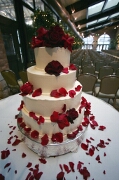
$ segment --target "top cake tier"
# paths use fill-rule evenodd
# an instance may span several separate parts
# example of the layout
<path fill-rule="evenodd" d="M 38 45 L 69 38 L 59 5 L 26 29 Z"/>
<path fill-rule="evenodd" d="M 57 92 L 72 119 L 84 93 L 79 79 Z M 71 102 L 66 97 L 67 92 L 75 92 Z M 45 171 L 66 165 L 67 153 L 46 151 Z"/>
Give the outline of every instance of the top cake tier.
<path fill-rule="evenodd" d="M 55 61 L 59 61 L 64 68 L 69 66 L 70 62 L 70 54 L 71 52 L 67 49 L 58 47 L 52 48 L 41 47 L 39 48 L 35 48 L 34 50 L 35 54 L 36 68 L 41 69 L 39 70 L 44 70 L 47 64 L 52 61 L 55 60 Z"/>

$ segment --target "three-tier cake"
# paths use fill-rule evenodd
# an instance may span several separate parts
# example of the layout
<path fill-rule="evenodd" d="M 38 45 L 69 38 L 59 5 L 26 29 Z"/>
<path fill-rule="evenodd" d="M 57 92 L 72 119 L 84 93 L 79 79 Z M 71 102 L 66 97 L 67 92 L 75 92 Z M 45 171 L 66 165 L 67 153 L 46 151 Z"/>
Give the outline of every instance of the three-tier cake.
<path fill-rule="evenodd" d="M 70 64 L 70 54 L 72 49 L 73 39 L 67 33 L 66 35 L 60 26 L 56 25 L 47 30 L 43 28 L 39 28 L 37 37 L 33 37 L 32 46 L 34 49 L 36 65 L 28 68 L 27 70 L 28 82 L 24 84 L 21 88 L 21 93 L 23 100 L 20 105 L 19 110 L 21 110 L 21 114 L 18 118 L 18 126 L 23 136 L 23 139 L 27 146 L 39 155 L 47 157 L 51 156 L 60 155 L 72 151 L 72 152 L 76 150 L 81 140 L 82 135 L 81 124 L 84 117 L 84 113 L 85 109 L 81 102 L 87 101 L 81 98 L 82 90 L 82 86 L 76 79 L 76 67 L 72 64 Z"/>

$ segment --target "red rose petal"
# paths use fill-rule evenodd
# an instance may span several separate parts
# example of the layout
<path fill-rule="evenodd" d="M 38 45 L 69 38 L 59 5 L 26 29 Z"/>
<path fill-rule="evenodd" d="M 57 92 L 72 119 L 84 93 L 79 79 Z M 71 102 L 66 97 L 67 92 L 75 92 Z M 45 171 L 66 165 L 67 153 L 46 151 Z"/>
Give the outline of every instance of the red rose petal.
<path fill-rule="evenodd" d="M 95 126 L 98 126 L 98 123 L 94 120 L 92 120 L 91 123 L 92 124 Z"/>
<path fill-rule="evenodd" d="M 43 146 L 47 145 L 49 141 L 48 136 L 46 133 L 41 139 L 41 143 Z"/>
<path fill-rule="evenodd" d="M 40 126 L 40 124 L 45 122 L 45 119 L 41 116 L 40 116 L 37 122 L 39 124 Z"/>
<path fill-rule="evenodd" d="M 14 146 L 18 145 L 21 141 L 22 140 L 16 139 L 12 144 L 12 146 Z"/>
<path fill-rule="evenodd" d="M 77 69 L 75 65 L 74 64 L 70 64 L 69 69 L 72 70 L 76 70 Z"/>
<path fill-rule="evenodd" d="M 91 148 L 89 150 L 89 155 L 92 156 L 94 155 L 94 150 L 95 149 Z"/>
<path fill-rule="evenodd" d="M 63 173 L 62 171 L 58 173 L 57 176 L 57 180 L 63 180 L 64 176 L 64 171 Z"/>
<path fill-rule="evenodd" d="M 74 171 L 75 173 L 74 167 L 74 163 L 73 162 L 69 162 L 70 167 L 73 173 Z"/>
<path fill-rule="evenodd" d="M 26 127 L 25 125 L 24 130 L 24 131 L 29 132 L 31 131 L 31 128 L 30 127 Z"/>
<path fill-rule="evenodd" d="M 8 150 L 4 150 L 2 151 L 1 152 L 1 159 L 5 159 L 10 155 L 10 151 Z"/>
<path fill-rule="evenodd" d="M 80 131 L 84 130 L 83 129 L 82 125 L 79 125 L 78 130 Z"/>
<path fill-rule="evenodd" d="M 0 176 L 0 180 L 5 180 L 5 178 L 1 173 Z"/>
<path fill-rule="evenodd" d="M 29 112 L 29 116 L 33 118 L 33 119 L 37 121 L 38 119 L 38 118 L 35 114 L 34 112 Z"/>
<path fill-rule="evenodd" d="M 42 93 L 42 89 L 40 88 L 38 89 L 37 89 L 32 93 L 32 97 L 36 97 L 41 95 Z"/>
<path fill-rule="evenodd" d="M 42 176 L 43 172 L 39 172 L 35 175 L 35 179 L 38 180 L 40 180 L 41 176 Z"/>
<path fill-rule="evenodd" d="M 52 90 L 50 94 L 51 97 L 59 98 L 60 97 L 60 93 L 56 90 Z"/>
<path fill-rule="evenodd" d="M 102 131 L 106 129 L 106 127 L 104 126 L 99 126 L 98 130 L 102 130 Z"/>
<path fill-rule="evenodd" d="M 91 141 L 87 139 L 86 140 L 87 143 L 91 143 Z"/>
<path fill-rule="evenodd" d="M 68 68 L 63 68 L 62 72 L 66 74 L 68 74 L 69 73 Z"/>
<path fill-rule="evenodd" d="M 25 158 L 26 156 L 26 154 L 24 153 L 22 153 L 22 158 Z"/>
<path fill-rule="evenodd" d="M 14 151 L 16 151 L 16 149 L 11 150 Z"/>
<path fill-rule="evenodd" d="M 46 164 L 48 162 L 44 159 L 42 158 L 38 160 L 40 161 L 40 162 L 44 164 Z"/>
<path fill-rule="evenodd" d="M 88 177 L 90 177 L 90 174 L 86 167 L 84 167 L 78 171 L 83 175 L 84 180 L 87 180 Z"/>
<path fill-rule="evenodd" d="M 24 128 L 26 126 L 25 122 L 22 122 L 20 125 L 20 127 Z"/>
<path fill-rule="evenodd" d="M 39 169 L 39 164 L 36 164 L 35 167 L 38 171 Z"/>
<path fill-rule="evenodd" d="M 39 132 L 35 130 L 31 132 L 31 137 L 36 139 L 37 137 L 38 139 L 39 133 Z"/>
<path fill-rule="evenodd" d="M 29 162 L 26 167 L 30 168 L 32 165 L 32 164 L 33 163 Z"/>
<path fill-rule="evenodd" d="M 104 169 L 103 174 L 106 174 L 106 171 Z"/>
<path fill-rule="evenodd" d="M 7 163 L 4 167 L 4 169 L 10 166 L 11 164 L 12 163 Z"/>
<path fill-rule="evenodd" d="M 104 151 L 104 156 L 106 156 L 106 153 Z"/>
<path fill-rule="evenodd" d="M 94 141 L 94 138 L 90 137 L 90 139 Z"/>
<path fill-rule="evenodd" d="M 73 97 L 77 94 L 76 93 L 74 90 L 70 90 L 69 92 L 69 96 L 72 98 L 75 98 Z"/>
<path fill-rule="evenodd" d="M 59 89 L 59 91 L 60 95 L 65 97 L 68 93 L 65 88 L 64 89 L 63 87 Z"/>
<path fill-rule="evenodd" d="M 79 161 L 77 165 L 77 171 L 78 169 L 79 171 L 84 163 L 80 161 Z"/>
<path fill-rule="evenodd" d="M 61 164 L 59 164 L 61 171 L 63 171 L 63 168 Z"/>
<path fill-rule="evenodd" d="M 10 167 L 8 170 L 8 173 L 11 169 Z"/>
<path fill-rule="evenodd" d="M 80 91 L 82 87 L 83 86 L 77 85 L 79 86 L 75 87 L 75 91 Z"/>
<path fill-rule="evenodd" d="M 81 143 L 81 148 L 84 150 L 88 150 L 88 144 Z"/>
<path fill-rule="evenodd" d="M 63 166 L 66 172 L 68 173 L 72 172 L 71 171 L 69 168 L 66 164 L 63 164 Z"/>
<path fill-rule="evenodd" d="M 100 161 L 100 156 L 98 154 L 95 159 L 98 161 Z"/>
<path fill-rule="evenodd" d="M 63 112 L 67 111 L 66 110 L 66 105 L 65 103 L 62 109 Z"/>
<path fill-rule="evenodd" d="M 18 123 L 22 123 L 23 119 L 24 118 L 18 117 L 17 120 Z"/>

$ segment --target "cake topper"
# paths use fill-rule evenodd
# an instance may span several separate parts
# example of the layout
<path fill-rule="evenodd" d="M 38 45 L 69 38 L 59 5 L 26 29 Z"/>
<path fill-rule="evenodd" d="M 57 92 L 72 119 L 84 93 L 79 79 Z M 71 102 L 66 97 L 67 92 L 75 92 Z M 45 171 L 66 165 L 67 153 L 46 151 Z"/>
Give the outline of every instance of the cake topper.
<path fill-rule="evenodd" d="M 74 38 L 69 36 L 67 33 L 66 35 L 62 28 L 58 25 L 54 25 L 56 26 L 51 26 L 49 30 L 44 29 L 46 28 L 40 27 L 37 31 L 37 36 L 32 37 L 31 47 L 33 48 L 40 47 L 52 47 L 50 48 L 57 47 L 64 47 L 66 50 L 66 48 L 70 51 L 72 52 L 72 47 L 74 40 Z"/>

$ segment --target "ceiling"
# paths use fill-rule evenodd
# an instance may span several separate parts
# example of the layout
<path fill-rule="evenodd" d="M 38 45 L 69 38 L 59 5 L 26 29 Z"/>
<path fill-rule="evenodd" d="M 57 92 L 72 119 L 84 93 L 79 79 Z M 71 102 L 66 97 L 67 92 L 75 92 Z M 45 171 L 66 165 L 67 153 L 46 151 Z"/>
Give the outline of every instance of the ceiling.
<path fill-rule="evenodd" d="M 88 36 L 89 34 L 97 31 L 101 29 L 105 29 L 107 27 L 111 27 L 118 28 L 119 26 L 119 0 L 35 0 L 36 4 L 36 7 L 40 7 L 42 6 L 42 2 L 46 3 L 59 17 L 68 23 L 68 24 L 76 33 L 80 34 L 80 36 L 84 35 L 84 37 Z M 16 20 L 13 4 L 13 0 L 0 0 L 0 15 L 2 15 L 14 20 Z M 24 12 L 25 20 L 29 20 L 30 19 L 33 12 L 24 7 Z M 22 0 L 26 3 L 32 7 L 33 7 L 33 0 Z"/>
<path fill-rule="evenodd" d="M 70 19 L 74 24 L 77 30 L 78 31 L 79 31 L 81 35 L 84 34 L 84 36 L 88 36 L 90 33 L 95 32 L 100 29 L 105 29 L 106 27 L 110 27 L 114 26 L 114 28 L 118 28 L 119 26 L 119 0 L 78 0 L 53 0 L 55 1 L 59 3 L 60 3 L 61 7 L 65 9 L 65 11 L 69 17 Z"/>

